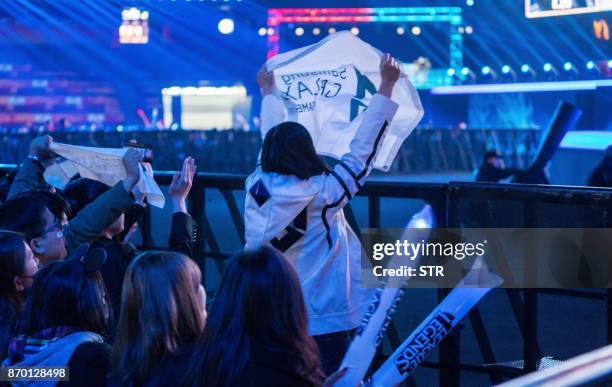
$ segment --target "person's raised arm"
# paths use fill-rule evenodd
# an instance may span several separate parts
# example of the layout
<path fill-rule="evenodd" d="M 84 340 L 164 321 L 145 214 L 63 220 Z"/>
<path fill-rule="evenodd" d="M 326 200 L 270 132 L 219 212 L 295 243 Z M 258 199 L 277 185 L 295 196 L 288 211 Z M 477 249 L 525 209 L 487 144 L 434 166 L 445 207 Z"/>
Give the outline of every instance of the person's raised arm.
<path fill-rule="evenodd" d="M 273 71 L 267 71 L 264 64 L 259 70 L 257 74 L 257 82 L 260 88 L 263 97 L 262 101 L 260 117 L 260 128 L 262 139 L 264 139 L 267 132 L 273 127 L 281 123 L 285 120 L 285 107 L 281 98 L 277 93 Z"/>
<path fill-rule="evenodd" d="M 194 177 L 196 173 L 196 167 L 194 158 L 189 157 L 184 160 L 182 168 L 180 172 L 176 172 L 174 176 L 168 191 L 171 200 L 173 211 L 171 229 L 169 241 L 169 249 L 180 252 L 188 256 L 193 257 L 194 232 L 196 224 L 187 212 L 186 201 L 193 184 Z"/>
<path fill-rule="evenodd" d="M 102 232 L 133 204 L 134 200 L 130 194 L 138 182 L 140 175 L 140 166 L 139 164 L 142 160 L 142 152 L 130 147 L 121 159 L 126 172 L 125 178 L 85 207 L 69 222 L 64 232 L 69 252 L 83 243 L 88 243 L 98 238 Z"/>
<path fill-rule="evenodd" d="M 391 98 L 394 87 L 400 75 L 400 68 L 395 59 L 386 53 L 382 58 L 380 64 L 381 83 L 376 94 L 372 99 L 349 147 L 349 152 L 343 155 L 340 163 L 335 166 L 331 173 L 333 184 L 340 187 L 339 194 L 344 195 L 349 199 L 358 191 L 371 171 L 376 156 L 384 139 L 386 131 L 397 110 L 398 106 Z M 332 195 L 332 199 L 338 195 Z"/>
<path fill-rule="evenodd" d="M 14 180 L 9 189 L 8 198 L 10 198 L 24 192 L 37 189 L 47 189 L 48 187 L 43 175 L 47 165 L 56 155 L 50 149 L 53 139 L 50 135 L 45 135 L 34 138 L 30 144 L 30 151 L 28 156 L 19 167 Z"/>

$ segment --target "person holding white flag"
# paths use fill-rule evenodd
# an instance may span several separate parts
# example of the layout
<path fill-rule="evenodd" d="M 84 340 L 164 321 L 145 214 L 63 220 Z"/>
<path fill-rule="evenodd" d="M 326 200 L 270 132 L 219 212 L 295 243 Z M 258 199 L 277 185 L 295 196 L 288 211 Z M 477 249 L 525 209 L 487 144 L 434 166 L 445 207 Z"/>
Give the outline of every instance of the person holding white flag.
<path fill-rule="evenodd" d="M 262 131 L 266 133 L 259 163 L 254 173 L 249 176 L 246 183 L 245 224 L 246 249 L 252 249 L 269 243 L 282 252 L 294 263 L 301 282 L 309 318 L 309 330 L 319 345 L 323 369 L 328 374 L 336 370 L 350 341 L 350 332 L 358 326 L 367 308 L 372 291 L 363 287 L 360 282 L 361 243 L 348 224 L 342 209 L 363 185 L 373 166 L 373 162 L 398 107 L 391 99 L 394 87 L 400 76 L 400 69 L 395 59 L 386 53 L 380 61 L 381 82 L 364 115 L 348 151 L 334 168 L 330 168 L 316 152 L 309 132 L 300 123 L 283 121 L 284 104 L 275 91 L 274 73 L 259 71 L 258 82 L 264 95 L 262 103 Z"/>
<path fill-rule="evenodd" d="M 49 150 L 53 139 L 47 135 L 34 140 L 41 145 L 32 148 L 38 150 L 38 154 L 33 154 L 20 166 L 9 194 L 9 200 L 0 207 L 0 228 L 24 233 L 31 248 L 42 264 L 61 259 L 82 244 L 91 242 L 99 237 L 100 233 L 110 225 L 131 206 L 134 200 L 131 193 L 139 179 L 139 164 L 142 160 L 141 153 L 131 148 L 121 159 L 127 176 L 83 209 L 76 217 L 68 221 L 67 205 L 64 199 L 56 193 L 51 193 L 43 177 L 44 169 L 40 155 Z"/>

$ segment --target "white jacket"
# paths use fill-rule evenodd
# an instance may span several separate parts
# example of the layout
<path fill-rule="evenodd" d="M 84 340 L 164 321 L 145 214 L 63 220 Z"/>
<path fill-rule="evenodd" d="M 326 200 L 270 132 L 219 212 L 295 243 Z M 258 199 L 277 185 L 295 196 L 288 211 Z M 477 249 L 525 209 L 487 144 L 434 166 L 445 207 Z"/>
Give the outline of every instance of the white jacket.
<path fill-rule="evenodd" d="M 330 172 L 302 180 L 295 176 L 263 172 L 260 166 L 246 180 L 245 225 L 246 248 L 255 248 L 263 244 L 270 243 L 284 253 L 294 264 L 301 282 L 309 318 L 309 328 L 312 336 L 352 329 L 358 326 L 368 305 L 372 289 L 363 288 L 360 283 L 361 243 L 345 219 L 343 208 L 364 183 L 372 168 L 374 157 L 382 142 L 388 125 L 397 111 L 398 105 L 385 96 L 375 94 L 365 114 L 363 121 L 350 145 L 350 152 L 344 155 L 340 163 Z M 268 94 L 262 102 L 262 136 L 274 125 L 284 121 L 284 104 L 278 96 Z"/>

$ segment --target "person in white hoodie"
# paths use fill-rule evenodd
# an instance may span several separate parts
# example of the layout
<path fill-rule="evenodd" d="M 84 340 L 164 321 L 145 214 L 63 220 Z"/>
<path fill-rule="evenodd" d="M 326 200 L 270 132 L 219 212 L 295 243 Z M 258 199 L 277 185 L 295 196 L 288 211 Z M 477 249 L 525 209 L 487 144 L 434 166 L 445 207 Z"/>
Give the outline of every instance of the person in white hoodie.
<path fill-rule="evenodd" d="M 343 208 L 363 185 L 372 168 L 375 157 L 383 141 L 387 129 L 399 106 L 391 100 L 393 89 L 400 75 L 399 65 L 388 53 L 380 61 L 381 84 L 364 114 L 363 120 L 350 144 L 350 150 L 333 169 L 316 152 L 310 134 L 300 123 L 284 122 L 284 105 L 276 90 L 273 73 L 262 70 L 258 74 L 258 81 L 263 95 L 261 121 L 264 140 L 259 162 L 256 169 L 246 180 L 245 227 L 246 248 L 251 249 L 268 243 L 282 252 L 294 264 L 301 282 L 309 318 L 309 329 L 319 346 L 324 371 L 329 374 L 337 369 L 349 344 L 352 330 L 358 326 L 368 306 L 371 290 L 363 287 L 360 282 L 361 243 L 344 216 Z"/>

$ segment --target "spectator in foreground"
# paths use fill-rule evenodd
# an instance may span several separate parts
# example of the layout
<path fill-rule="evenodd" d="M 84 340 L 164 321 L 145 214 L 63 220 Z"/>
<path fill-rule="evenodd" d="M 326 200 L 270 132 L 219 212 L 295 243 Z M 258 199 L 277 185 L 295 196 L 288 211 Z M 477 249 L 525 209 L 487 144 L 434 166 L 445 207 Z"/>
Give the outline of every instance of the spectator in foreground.
<path fill-rule="evenodd" d="M 112 305 L 114 316 L 118 317 L 121 300 L 122 285 L 124 280 L 124 276 L 128 266 L 138 253 L 136 247 L 130 243 L 115 240 L 124 230 L 124 214 L 122 213 L 117 220 L 100 233 L 93 243 L 92 247 L 99 247 L 105 250 L 107 254 L 107 259 L 101 271 Z M 169 250 L 179 252 L 191 257 L 193 253 L 193 236 L 196 224 L 187 212 L 186 199 L 191 189 L 196 170 L 194 159 L 189 157 L 184 160 L 182 170 L 175 174 L 168 191 L 173 212 L 169 244 Z M 79 179 L 67 187 L 64 193 L 70 202 L 73 209 L 85 208 L 89 203 L 94 201 L 111 188 L 99 182 L 87 179 Z M 115 325 L 114 320 L 111 324 L 111 332 Z"/>
<path fill-rule="evenodd" d="M 180 253 L 151 251 L 140 254 L 130 265 L 126 274 L 123 289 L 120 319 L 113 349 L 113 370 L 109 379 L 109 385 L 126 386 L 160 386 L 175 385 L 184 375 L 189 358 L 193 350 L 192 346 L 202 333 L 206 319 L 206 294 L 201 283 L 201 273 L 197 265 L 188 257 Z"/>
<path fill-rule="evenodd" d="M 308 308 L 309 328 L 319 346 L 324 371 L 329 374 L 337 370 L 350 343 L 352 334 L 363 318 L 371 301 L 372 289 L 365 288 L 360 281 L 362 245 L 344 217 L 343 208 L 359 190 L 368 177 L 389 125 L 399 107 L 391 98 L 395 85 L 401 74 L 398 64 L 388 53 L 380 61 L 381 82 L 366 111 L 346 154 L 332 170 L 316 152 L 311 136 L 305 127 L 296 122 L 284 122 L 284 104 L 278 96 L 273 73 L 260 71 L 257 78 L 265 98 L 262 102 L 262 133 L 265 137 L 261 153 L 261 163 L 247 179 L 246 185 L 247 195 L 245 202 L 245 227 L 246 247 L 250 249 L 269 244 L 285 254 L 294 264 L 298 273 Z"/>
<path fill-rule="evenodd" d="M 273 248 L 263 247 L 257 250 L 240 252 L 231 258 L 209 315 L 203 337 L 191 359 L 189 370 L 186 374 L 187 384 L 195 386 L 306 386 L 321 385 L 323 376 L 316 343 L 308 333 L 307 315 L 299 279 L 291 263 Z"/>
<path fill-rule="evenodd" d="M 27 241 L 34 253 L 43 265 L 52 261 L 62 259 L 70 252 L 83 243 L 88 243 L 98 238 L 101 232 L 114 222 L 134 202 L 130 194 L 138 181 L 139 177 L 139 163 L 142 157 L 138 151 L 130 149 L 122 159 L 127 172 L 127 177 L 80 211 L 78 215 L 67 222 L 66 206 L 59 203 L 64 200 L 56 194 L 48 191 L 32 191 L 43 187 L 39 180 L 43 182 L 42 171 L 36 178 L 38 182 L 31 182 L 29 187 L 33 190 L 20 193 L 12 197 L 0 207 L 0 228 L 20 232 L 26 235 Z M 22 180 L 21 185 L 26 183 Z"/>
<path fill-rule="evenodd" d="M 110 311 L 104 284 L 98 270 L 103 263 L 104 253 L 99 249 L 88 250 L 89 245 L 80 248 L 67 260 L 50 263 L 43 267 L 36 276 L 25 308 L 20 335 L 11 340 L 8 356 L 2 365 L 9 366 L 69 366 L 69 381 L 64 385 L 71 386 L 104 386 L 110 359 L 110 348 L 102 339 L 106 330 Z"/>
<path fill-rule="evenodd" d="M 17 334 L 25 303 L 26 296 L 32 285 L 34 275 L 38 270 L 38 261 L 34 256 L 30 248 L 25 242 L 23 236 L 17 233 L 9 231 L 0 231 L 0 361 L 6 357 L 9 340 Z"/>

